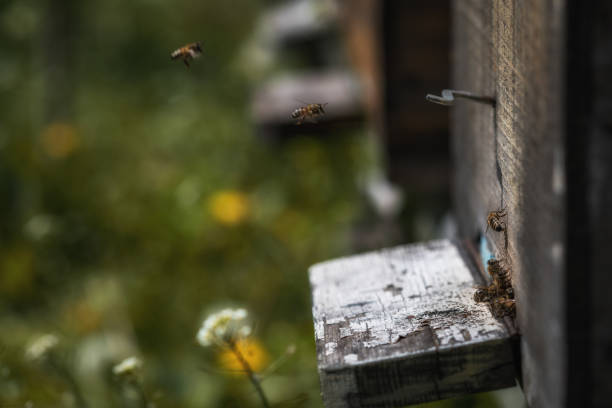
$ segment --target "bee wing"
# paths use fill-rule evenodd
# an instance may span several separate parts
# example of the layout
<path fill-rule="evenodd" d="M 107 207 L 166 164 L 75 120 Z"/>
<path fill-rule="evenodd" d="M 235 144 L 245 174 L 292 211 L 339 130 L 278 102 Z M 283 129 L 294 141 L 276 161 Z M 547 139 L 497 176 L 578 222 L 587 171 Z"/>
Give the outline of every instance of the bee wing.
<path fill-rule="evenodd" d="M 198 49 L 189 48 L 189 54 L 191 57 L 192 58 L 197 58 L 201 55 L 201 51 L 197 50 Z"/>
<path fill-rule="evenodd" d="M 172 60 L 176 59 L 181 55 L 181 51 L 180 49 L 176 49 L 171 53 L 170 57 Z"/>
<path fill-rule="evenodd" d="M 187 46 L 189 49 L 197 52 L 201 54 L 202 50 L 201 42 L 195 42 L 193 43 L 192 43 Z"/>

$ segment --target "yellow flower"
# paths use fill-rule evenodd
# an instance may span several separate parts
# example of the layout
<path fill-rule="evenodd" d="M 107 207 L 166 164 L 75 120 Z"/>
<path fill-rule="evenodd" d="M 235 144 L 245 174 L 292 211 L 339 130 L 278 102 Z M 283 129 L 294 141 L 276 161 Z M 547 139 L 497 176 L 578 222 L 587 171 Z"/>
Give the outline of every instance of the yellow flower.
<path fill-rule="evenodd" d="M 239 340 L 236 344 L 236 348 L 238 351 L 251 367 L 252 371 L 259 372 L 266 368 L 269 358 L 268 354 L 260 343 L 255 339 L 251 337 Z M 219 353 L 218 360 L 219 366 L 233 374 L 242 375 L 244 370 L 243 366 L 236 355 L 235 351 L 229 348 L 225 348 Z"/>
<path fill-rule="evenodd" d="M 246 195 L 238 191 L 230 190 L 215 192 L 208 200 L 208 208 L 213 218 L 219 222 L 228 225 L 236 225 L 245 220 L 248 214 L 249 206 L 248 199 Z"/>
<path fill-rule="evenodd" d="M 51 157 L 57 159 L 61 159 L 70 155 L 79 145 L 79 139 L 75 127 L 66 123 L 55 122 L 48 125 L 43 131 L 41 135 L 41 142 L 43 150 Z"/>

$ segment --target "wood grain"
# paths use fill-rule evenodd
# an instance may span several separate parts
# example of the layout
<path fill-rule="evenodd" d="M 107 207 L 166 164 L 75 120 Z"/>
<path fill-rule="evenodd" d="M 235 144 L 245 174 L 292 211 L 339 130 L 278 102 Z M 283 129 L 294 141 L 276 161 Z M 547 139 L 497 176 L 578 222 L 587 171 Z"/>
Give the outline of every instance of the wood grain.
<path fill-rule="evenodd" d="M 524 388 L 529 405 L 535 407 L 566 407 L 567 372 L 566 362 L 565 275 L 564 253 L 566 246 L 564 207 L 566 198 L 563 112 L 564 104 L 564 3 L 560 1 L 530 0 L 524 1 L 461 0 L 454 2 L 454 19 L 453 88 L 496 95 L 497 105 L 495 109 L 463 101 L 453 107 L 452 128 L 453 153 L 456 169 L 454 201 L 461 236 L 475 238 L 484 233 L 486 212 L 506 206 L 508 213 L 508 253 L 504 248 L 503 235 L 490 230 L 487 235 L 496 257 L 509 259 L 513 267 L 513 283 L 516 290 L 518 321 L 522 336 L 521 346 Z"/>
<path fill-rule="evenodd" d="M 326 407 L 391 407 L 452 397 L 462 394 L 511 386 L 515 383 L 511 340 L 503 321 L 494 319 L 486 306 L 473 301 L 474 288 L 480 278 L 463 245 L 446 240 L 397 247 L 335 260 L 315 265 L 310 269 L 316 344 L 323 397 Z"/>

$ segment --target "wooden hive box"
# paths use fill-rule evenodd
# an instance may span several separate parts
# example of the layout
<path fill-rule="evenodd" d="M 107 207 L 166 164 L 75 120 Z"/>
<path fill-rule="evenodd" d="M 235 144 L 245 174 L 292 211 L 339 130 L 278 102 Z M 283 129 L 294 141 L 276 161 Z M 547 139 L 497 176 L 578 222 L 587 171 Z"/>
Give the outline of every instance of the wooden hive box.
<path fill-rule="evenodd" d="M 457 0 L 452 3 L 452 88 L 495 97 L 495 106 L 460 100 L 451 109 L 454 211 L 461 243 L 450 241 L 416 244 L 332 261 L 314 266 L 311 270 L 316 340 L 324 403 L 329 407 L 389 407 L 511 385 L 511 367 L 516 366 L 530 407 L 605 407 L 612 401 L 612 323 L 612 297 L 608 293 L 612 283 L 612 216 L 612 87 L 609 80 L 612 67 L 612 3 L 604 1 L 572 2 L 541 0 Z M 520 355 L 511 363 L 510 332 L 469 297 L 467 287 L 478 283 L 475 272 L 479 264 L 463 256 L 471 243 L 481 240 L 497 259 L 505 259 L 511 266 L 517 304 L 517 323 L 520 334 Z M 503 207 L 507 209 L 507 237 L 484 228 L 487 212 Z"/>

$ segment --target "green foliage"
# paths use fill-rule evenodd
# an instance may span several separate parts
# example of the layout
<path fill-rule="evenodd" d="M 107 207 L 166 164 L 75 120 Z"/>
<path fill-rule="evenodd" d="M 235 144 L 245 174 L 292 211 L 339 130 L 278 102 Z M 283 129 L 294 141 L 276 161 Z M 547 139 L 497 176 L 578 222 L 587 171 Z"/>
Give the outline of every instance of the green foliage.
<path fill-rule="evenodd" d="M 46 332 L 57 332 L 66 351 L 63 355 L 92 406 L 121 406 L 121 397 L 109 368 L 132 353 L 144 358 L 144 385 L 158 406 L 259 406 L 250 386 L 244 379 L 217 371 L 215 356 L 197 346 L 194 337 L 205 313 L 231 304 L 247 307 L 256 321 L 256 336 L 271 357 L 280 356 L 293 343 L 298 352 L 263 384 L 273 401 L 297 401 L 290 406 L 320 406 L 306 268 L 314 262 L 348 252 L 348 230 L 360 210 L 354 179 L 366 150 L 362 134 L 340 134 L 328 141 L 298 137 L 283 146 L 268 146 L 256 138 L 250 116 L 249 100 L 253 87 L 239 61 L 241 48 L 251 33 L 261 5 L 256 1 L 217 2 L 92 0 L 87 2 L 6 1 L 1 8 L 0 108 L 0 190 L 2 194 L 0 232 L 0 321 L 5 351 L 1 357 L 3 375 L 0 406 L 34 402 L 36 407 L 69 404 L 70 384 L 48 367 L 24 361 L 23 353 L 31 338 Z M 170 61 L 169 52 L 190 41 L 202 41 L 205 54 L 188 69 L 179 61 Z M 213 208 L 220 195 L 226 199 L 219 214 Z M 222 214 L 235 204 L 237 214 Z"/>
<path fill-rule="evenodd" d="M 230 305 L 246 307 L 254 318 L 256 337 L 271 357 L 282 355 L 291 343 L 298 351 L 276 372 L 263 381 L 263 387 L 277 406 L 320 407 L 306 268 L 313 263 L 349 252 L 349 229 L 362 210 L 355 180 L 370 158 L 369 147 L 361 131 L 335 135 L 331 140 L 296 138 L 281 146 L 268 146 L 255 138 L 248 102 L 254 86 L 240 51 L 251 33 L 262 4 L 255 0 L 225 2 L 88 0 L 10 0 L 0 4 L 0 244 L 0 406 L 71 406 L 73 384 L 50 366 L 26 361 L 23 353 L 32 338 L 49 331 L 60 336 L 62 362 L 70 370 L 91 407 L 128 406 L 133 402 L 110 372 L 113 365 L 130 355 L 140 355 L 144 362 L 142 384 L 157 407 L 235 407 L 260 406 L 245 378 L 218 370 L 214 355 L 196 345 L 194 336 L 206 313 Z M 179 61 L 169 61 L 170 51 L 191 41 L 202 41 L 205 54 L 188 69 Z"/>

